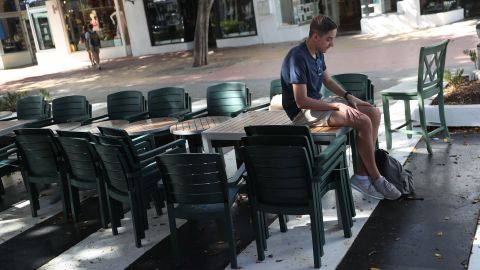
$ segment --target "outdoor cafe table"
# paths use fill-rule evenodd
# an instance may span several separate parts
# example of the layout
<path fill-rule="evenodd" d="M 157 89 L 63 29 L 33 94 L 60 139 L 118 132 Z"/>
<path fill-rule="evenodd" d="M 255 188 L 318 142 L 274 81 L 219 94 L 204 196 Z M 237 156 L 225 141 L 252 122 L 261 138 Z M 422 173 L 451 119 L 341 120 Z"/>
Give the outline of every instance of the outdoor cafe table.
<path fill-rule="evenodd" d="M 100 132 L 98 128 L 96 127 L 108 127 L 122 129 L 127 125 L 130 123 L 126 120 L 108 120 L 106 121 L 94 122 L 90 124 L 84 125 L 77 128 L 73 129 L 73 131 L 85 132 L 89 132 L 93 134 L 99 134 Z"/>
<path fill-rule="evenodd" d="M 156 118 L 147 119 L 130 123 L 121 128 L 127 131 L 128 134 L 132 136 L 148 134 L 160 132 L 169 130 L 172 125 L 178 123 L 178 119 L 171 117 L 162 117 Z"/>
<path fill-rule="evenodd" d="M 189 145 L 190 151 L 199 152 L 201 147 L 201 142 L 196 139 L 202 132 L 206 130 L 214 127 L 232 118 L 231 117 L 225 116 L 208 116 L 204 117 L 196 118 L 180 122 L 170 127 L 170 132 L 175 135 L 179 136 L 183 136 L 187 138 Z"/>
<path fill-rule="evenodd" d="M 213 152 L 212 145 L 212 141 L 240 141 L 242 137 L 247 136 L 243 127 L 254 125 L 291 125 L 292 123 L 284 111 L 251 111 L 241 114 L 236 117 L 222 123 L 202 132 L 202 140 L 205 152 L 209 153 Z M 314 126 L 310 128 L 313 138 L 316 143 L 327 143 L 334 139 L 337 136 L 343 134 L 347 134 L 351 128 L 349 127 L 318 127 Z"/>
<path fill-rule="evenodd" d="M 47 129 L 51 129 L 52 131 L 61 130 L 70 131 L 80 127 L 82 123 L 78 122 L 68 122 L 66 123 L 56 124 L 43 127 L 41 128 Z"/>

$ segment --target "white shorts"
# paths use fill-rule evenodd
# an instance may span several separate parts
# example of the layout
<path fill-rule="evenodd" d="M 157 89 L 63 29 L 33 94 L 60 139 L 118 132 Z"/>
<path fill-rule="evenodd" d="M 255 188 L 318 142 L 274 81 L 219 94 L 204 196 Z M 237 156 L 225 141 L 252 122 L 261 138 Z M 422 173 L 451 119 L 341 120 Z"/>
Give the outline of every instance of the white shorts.
<path fill-rule="evenodd" d="M 307 109 L 302 109 L 294 118 L 292 121 L 294 125 L 305 125 L 312 126 L 310 125 L 321 126 L 328 126 L 328 121 L 331 115 L 335 110 L 318 111 Z M 348 105 L 348 101 L 345 98 L 337 96 L 327 97 L 321 100 L 328 103 L 342 103 Z"/>

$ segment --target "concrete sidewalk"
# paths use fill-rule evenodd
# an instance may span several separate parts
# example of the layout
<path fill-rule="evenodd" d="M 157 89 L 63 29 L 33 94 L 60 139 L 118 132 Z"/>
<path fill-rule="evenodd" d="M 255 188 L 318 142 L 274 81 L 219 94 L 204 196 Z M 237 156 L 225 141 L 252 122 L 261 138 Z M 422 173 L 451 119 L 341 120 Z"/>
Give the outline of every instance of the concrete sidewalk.
<path fill-rule="evenodd" d="M 191 52 L 182 52 L 107 60 L 102 64 L 103 70 L 89 69 L 87 62 L 82 66 L 74 66 L 69 70 L 47 69 L 36 66 L 0 71 L 0 90 L 5 91 L 25 91 L 44 88 L 50 91 L 53 97 L 75 94 L 85 95 L 92 103 L 105 102 L 108 94 L 122 90 L 133 89 L 144 91 L 166 86 L 184 87 L 191 95 L 194 101 L 204 99 L 206 86 L 223 81 L 245 81 L 256 98 L 268 96 L 269 81 L 279 77 L 281 63 L 288 50 L 297 43 L 281 43 L 232 48 L 215 49 L 210 52 L 208 66 L 193 69 Z M 479 41 L 475 31 L 475 25 L 478 20 L 473 19 L 435 28 L 417 31 L 407 34 L 383 37 L 368 35 L 338 36 L 333 47 L 325 54 L 329 74 L 353 72 L 364 73 L 370 77 L 378 91 L 415 77 L 417 73 L 419 48 L 446 39 L 451 39 L 448 49 L 446 64 L 448 68 L 464 68 L 467 73 L 474 67 L 467 56 L 461 52 L 465 49 L 474 48 Z"/>

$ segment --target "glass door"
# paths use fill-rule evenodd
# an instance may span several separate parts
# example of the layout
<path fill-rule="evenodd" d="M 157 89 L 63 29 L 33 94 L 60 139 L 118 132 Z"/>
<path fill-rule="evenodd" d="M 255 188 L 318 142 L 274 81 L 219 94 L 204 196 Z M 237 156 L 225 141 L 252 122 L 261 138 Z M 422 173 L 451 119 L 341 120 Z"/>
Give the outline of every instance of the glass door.
<path fill-rule="evenodd" d="M 55 46 L 50 27 L 47 12 L 46 7 L 40 7 L 28 9 L 30 19 L 30 23 L 29 28 L 30 26 L 35 37 L 34 41 L 37 51 L 46 50 L 55 48 Z"/>

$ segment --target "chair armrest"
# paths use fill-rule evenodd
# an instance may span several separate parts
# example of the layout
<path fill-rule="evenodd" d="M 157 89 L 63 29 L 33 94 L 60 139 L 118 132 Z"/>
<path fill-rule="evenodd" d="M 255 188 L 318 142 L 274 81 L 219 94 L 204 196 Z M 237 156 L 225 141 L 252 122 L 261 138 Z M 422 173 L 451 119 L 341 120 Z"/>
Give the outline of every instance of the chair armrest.
<path fill-rule="evenodd" d="M 156 147 L 155 146 L 154 136 L 150 134 L 145 134 L 147 135 L 142 135 L 134 138 L 133 137 L 132 142 L 135 146 L 137 149 L 137 146 L 146 148 L 149 150 L 150 150 Z M 143 147 L 146 146 L 148 147 Z"/>
<path fill-rule="evenodd" d="M 148 117 L 148 112 L 142 112 L 140 113 L 134 114 L 122 117 L 122 119 L 126 120 L 130 122 L 133 122 L 145 119 L 149 118 Z"/>
<path fill-rule="evenodd" d="M 321 170 L 329 168 L 329 167 L 333 161 L 334 162 L 338 157 L 339 153 L 345 151 L 345 145 L 347 138 L 345 135 L 340 135 L 333 140 L 324 151 L 322 151 L 319 155 L 315 157 L 315 162 L 320 166 L 314 166 L 318 168 L 317 169 Z"/>
<path fill-rule="evenodd" d="M 151 163 L 155 162 L 155 156 L 165 153 L 167 150 L 177 146 L 181 146 L 185 147 L 185 145 L 186 141 L 183 139 L 179 139 L 159 147 L 153 149 L 144 153 L 139 154 L 138 156 L 140 161 L 141 167 L 144 167 Z"/>
<path fill-rule="evenodd" d="M 184 120 L 182 119 L 186 116 L 185 115 L 190 113 L 190 110 L 188 109 L 186 109 L 175 113 L 173 113 L 167 116 L 177 118 L 179 120 Z"/>
<path fill-rule="evenodd" d="M 81 122 L 81 125 L 84 125 L 89 124 L 97 120 L 103 119 L 104 118 L 108 118 L 108 114 L 103 114 L 105 115 L 96 116 L 98 117 L 93 117 L 84 121 Z"/>
<path fill-rule="evenodd" d="M 207 110 L 206 108 L 204 109 L 197 111 L 185 114 L 184 117 L 184 119 L 188 120 L 189 119 L 196 118 L 200 117 L 207 116 L 208 111 Z"/>
<path fill-rule="evenodd" d="M 240 166 L 232 177 L 228 179 L 228 185 L 232 186 L 237 185 L 238 185 L 240 181 L 243 177 L 246 171 L 245 164 L 246 163 L 242 163 L 242 165 Z"/>
<path fill-rule="evenodd" d="M 8 159 L 9 156 L 15 153 L 17 153 L 18 149 L 16 147 L 15 143 L 13 143 L 1 148 L 0 149 L 0 160 L 3 160 Z"/>
<path fill-rule="evenodd" d="M 54 118 L 48 118 L 46 119 L 40 120 L 32 122 L 27 124 L 26 127 L 31 128 L 38 128 L 51 125 L 54 124 L 53 119 Z"/>
<path fill-rule="evenodd" d="M 82 122 L 87 121 L 91 119 L 91 118 L 83 116 L 77 116 L 79 117 L 75 117 L 68 120 L 67 122 L 77 122 L 84 123 Z"/>

